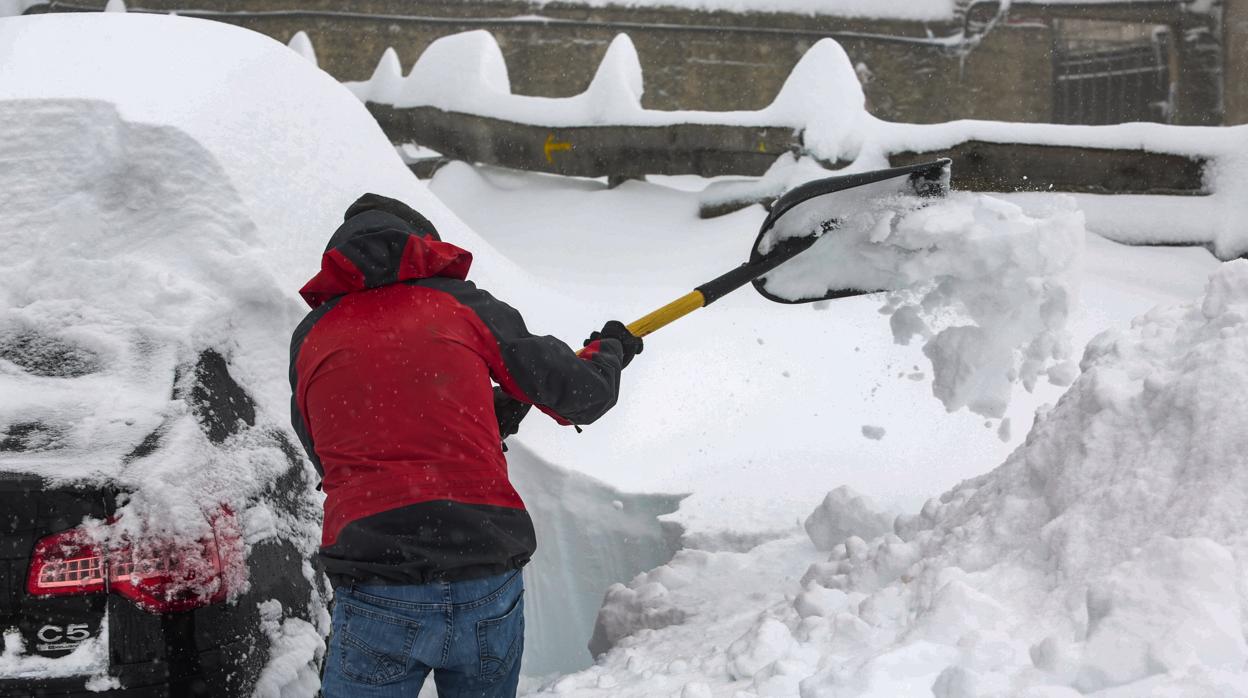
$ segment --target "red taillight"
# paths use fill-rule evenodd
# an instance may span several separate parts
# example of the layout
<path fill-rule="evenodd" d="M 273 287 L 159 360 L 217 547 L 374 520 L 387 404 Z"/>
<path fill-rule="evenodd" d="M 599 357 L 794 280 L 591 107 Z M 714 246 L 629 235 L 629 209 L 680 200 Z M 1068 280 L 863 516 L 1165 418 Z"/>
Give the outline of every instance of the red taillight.
<path fill-rule="evenodd" d="M 133 601 L 145 610 L 156 613 L 179 612 L 226 600 L 233 586 L 238 586 L 240 572 L 245 575 L 242 543 L 235 517 L 226 509 L 211 517 L 213 535 L 195 542 L 175 544 L 147 538 L 138 542 L 123 539 L 121 544 L 102 547 L 94 541 L 108 538 L 107 534 L 93 537 L 82 527 L 44 537 L 35 546 L 28 575 L 27 592 L 36 596 L 76 595 L 110 591 Z"/>

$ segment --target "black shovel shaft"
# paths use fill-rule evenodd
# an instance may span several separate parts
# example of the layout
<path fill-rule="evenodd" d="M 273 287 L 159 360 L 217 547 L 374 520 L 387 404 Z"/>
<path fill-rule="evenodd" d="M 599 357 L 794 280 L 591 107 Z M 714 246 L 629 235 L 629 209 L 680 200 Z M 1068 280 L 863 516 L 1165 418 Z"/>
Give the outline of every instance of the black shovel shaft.
<path fill-rule="evenodd" d="M 818 239 L 815 235 L 797 238 L 789 238 L 776 243 L 772 250 L 755 261 L 746 263 L 696 288 L 704 297 L 704 304 L 708 305 L 739 288 L 766 274 L 811 247 Z"/>

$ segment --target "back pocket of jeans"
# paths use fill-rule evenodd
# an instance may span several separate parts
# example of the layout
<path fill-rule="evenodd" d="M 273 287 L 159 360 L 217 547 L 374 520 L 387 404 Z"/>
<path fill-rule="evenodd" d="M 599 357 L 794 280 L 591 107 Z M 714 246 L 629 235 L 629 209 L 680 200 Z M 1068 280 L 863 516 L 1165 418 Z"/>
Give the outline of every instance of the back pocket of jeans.
<path fill-rule="evenodd" d="M 361 683 L 372 685 L 386 684 L 403 678 L 407 673 L 412 660 L 412 652 L 419 630 L 419 625 L 416 621 L 361 607 L 344 600 L 344 614 L 340 647 L 343 673 L 352 679 Z"/>
<path fill-rule="evenodd" d="M 523 646 L 524 623 L 523 618 L 524 594 L 523 589 L 510 609 L 501 617 L 478 621 L 476 629 L 480 656 L 480 678 L 487 682 L 492 682 L 501 678 L 518 658 Z"/>

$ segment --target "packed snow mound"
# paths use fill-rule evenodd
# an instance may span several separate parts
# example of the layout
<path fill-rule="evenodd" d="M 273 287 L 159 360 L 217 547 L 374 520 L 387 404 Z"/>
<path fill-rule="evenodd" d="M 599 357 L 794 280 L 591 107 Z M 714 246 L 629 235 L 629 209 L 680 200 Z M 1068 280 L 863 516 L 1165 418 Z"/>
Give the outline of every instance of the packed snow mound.
<path fill-rule="evenodd" d="M 795 571 L 818 554 L 804 537 L 775 541 L 744 554 L 681 552 L 671 563 L 610 591 L 600 616 L 603 637 L 615 639 L 596 667 L 546 687 L 551 693 L 626 696 L 670 695 L 703 684 L 712 695 L 832 697 L 933 695 L 948 698 L 1009 695 L 1059 697 L 1085 695 L 1119 698 L 1148 695 L 1248 696 L 1248 643 L 1245 639 L 1248 561 L 1248 472 L 1243 459 L 1248 443 L 1248 260 L 1222 264 L 1196 303 L 1158 308 L 1137 319 L 1131 328 L 1102 333 L 1087 347 L 1080 376 L 1004 465 L 928 503 L 918 515 L 898 517 L 893 531 L 868 541 L 853 535 L 834 547 L 828 559 Z"/>
<path fill-rule="evenodd" d="M 1016 381 L 1031 391 L 1041 375 L 1058 385 L 1069 385 L 1076 372 L 1065 327 L 1074 307 L 1085 233 L 1083 217 L 1069 198 L 1055 198 L 1049 211 L 1028 215 L 1019 206 L 991 196 L 958 192 L 934 203 L 911 196 L 876 196 L 871 185 L 863 188 L 860 200 L 835 200 L 840 227 L 822 236 L 812 248 L 765 277 L 767 292 L 789 299 L 820 297 L 829 291 L 845 288 L 890 290 L 882 312 L 889 315 L 895 339 L 903 345 L 918 337 L 933 369 L 933 392 L 950 412 L 965 407 L 983 416 L 1002 417 Z M 781 217 L 759 246 L 763 251 L 777 240 L 808 235 L 829 212 L 796 207 Z"/>

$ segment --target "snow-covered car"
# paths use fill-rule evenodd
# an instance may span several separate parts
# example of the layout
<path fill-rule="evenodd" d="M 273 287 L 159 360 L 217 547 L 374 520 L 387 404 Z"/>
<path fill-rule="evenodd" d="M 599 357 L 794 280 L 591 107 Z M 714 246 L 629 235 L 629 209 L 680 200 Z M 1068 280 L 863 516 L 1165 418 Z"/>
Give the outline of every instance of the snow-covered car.
<path fill-rule="evenodd" d="M 267 629 L 286 610 L 308 623 L 315 580 L 303 572 L 306 547 L 288 531 L 246 545 L 243 525 L 231 506 L 204 501 L 205 534 L 195 539 L 151 529 L 140 513 L 118 516 L 119 506 L 136 494 L 125 478 L 89 477 L 81 480 L 41 477 L 43 467 L 62 457 L 74 462 L 92 456 L 92 449 L 73 450 L 74 431 L 89 429 L 93 414 L 65 421 L 35 413 L 27 420 L 6 424 L 0 446 L 0 620 L 6 631 L 0 695 L 76 696 L 110 688 L 125 696 L 250 696 L 271 655 L 275 638 Z M 173 373 L 164 393 L 169 402 L 184 402 L 208 445 L 228 451 L 240 439 L 265 444 L 286 454 L 289 466 L 245 508 L 267 510 L 291 520 L 316 520 L 308 504 L 308 484 L 300 457 L 284 433 L 257 424 L 253 398 L 232 376 L 219 350 L 207 347 Z M 110 369 L 105 359 L 63 338 L 28 331 L 18 335 L 0 335 L 5 372 L 23 371 L 34 380 L 74 382 Z M 143 459 L 182 461 L 187 455 L 167 446 L 168 422 L 160 419 L 157 427 L 133 443 L 122 463 Z"/>
<path fill-rule="evenodd" d="M 290 426 L 287 366 L 289 335 L 306 310 L 296 292 L 316 266 L 321 247 L 348 204 L 364 191 L 385 192 L 420 205 L 451 234 L 462 228 L 410 174 L 363 106 L 335 81 L 278 42 L 225 24 L 178 18 L 114 14 L 28 16 L 0 20 L 0 203 L 6 212 L 0 227 L 0 440 L 0 696 L 49 695 L 189 696 L 314 695 L 328 624 L 328 587 L 311 563 L 321 533 L 316 477 Z"/>

